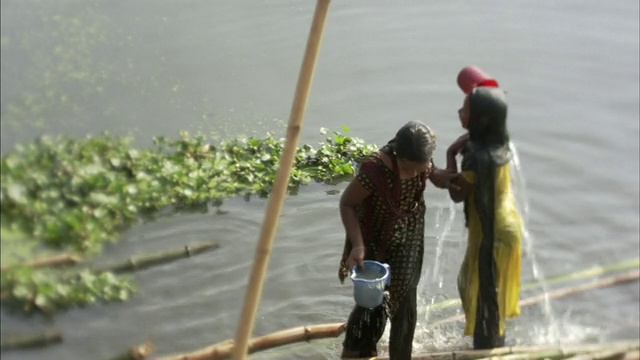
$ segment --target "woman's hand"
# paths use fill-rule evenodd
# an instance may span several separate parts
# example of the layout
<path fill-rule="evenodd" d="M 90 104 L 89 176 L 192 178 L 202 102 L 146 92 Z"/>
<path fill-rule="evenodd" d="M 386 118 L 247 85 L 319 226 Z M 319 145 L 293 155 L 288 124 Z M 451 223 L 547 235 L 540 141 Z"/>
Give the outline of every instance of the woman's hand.
<path fill-rule="evenodd" d="M 355 246 L 357 247 L 353 247 L 348 257 L 347 262 L 347 269 L 351 270 L 355 264 L 362 268 L 365 254 L 365 250 L 364 246 Z"/>
<path fill-rule="evenodd" d="M 465 147 L 469 140 L 469 133 L 466 133 L 462 135 L 452 143 L 449 147 L 446 154 L 455 155 L 459 154 L 461 150 Z"/>
<path fill-rule="evenodd" d="M 444 171 L 445 174 L 444 179 L 445 184 L 444 188 L 451 189 L 459 190 L 460 186 L 458 185 L 458 181 L 462 174 L 455 172 Z"/>
<path fill-rule="evenodd" d="M 451 187 L 455 187 L 458 186 L 454 184 L 460 176 L 459 172 L 442 169 L 434 168 L 429 176 L 429 180 L 437 187 L 441 189 L 447 189 Z"/>

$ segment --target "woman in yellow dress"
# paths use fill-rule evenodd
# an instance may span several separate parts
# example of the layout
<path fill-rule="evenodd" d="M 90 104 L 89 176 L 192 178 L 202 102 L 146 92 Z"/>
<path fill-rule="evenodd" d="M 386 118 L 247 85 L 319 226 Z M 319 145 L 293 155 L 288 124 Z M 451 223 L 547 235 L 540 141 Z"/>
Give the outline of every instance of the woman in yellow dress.
<path fill-rule="evenodd" d="M 520 314 L 519 300 L 521 275 L 522 224 L 511 189 L 509 163 L 510 159 L 509 138 L 506 124 L 507 114 L 507 105 L 504 92 L 496 87 L 475 87 L 465 98 L 463 106 L 458 112 L 462 126 L 468 131 L 449 146 L 447 153 L 447 171 L 458 172 L 456 155 L 462 154 L 461 175 L 449 186 L 449 195 L 454 202 L 464 201 L 465 220 L 468 231 L 468 242 L 465 256 L 458 275 L 458 288 L 466 318 L 465 335 L 472 335 L 475 350 L 504 346 L 506 319 Z"/>

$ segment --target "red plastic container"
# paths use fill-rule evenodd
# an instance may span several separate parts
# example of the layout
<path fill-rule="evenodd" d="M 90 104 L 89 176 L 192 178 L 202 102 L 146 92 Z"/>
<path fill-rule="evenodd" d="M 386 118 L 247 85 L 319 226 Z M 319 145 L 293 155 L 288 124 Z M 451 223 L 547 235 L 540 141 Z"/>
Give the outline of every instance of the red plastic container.
<path fill-rule="evenodd" d="M 464 68 L 460 71 L 457 77 L 457 82 L 459 87 L 465 94 L 469 94 L 475 87 L 482 86 L 499 87 L 498 82 L 479 68 L 472 65 Z"/>

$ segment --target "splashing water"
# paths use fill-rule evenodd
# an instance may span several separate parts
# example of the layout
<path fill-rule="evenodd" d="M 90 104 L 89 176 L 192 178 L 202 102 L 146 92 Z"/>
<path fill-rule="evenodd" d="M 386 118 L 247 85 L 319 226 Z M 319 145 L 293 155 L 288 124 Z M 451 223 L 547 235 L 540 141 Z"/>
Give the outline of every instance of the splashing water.
<path fill-rule="evenodd" d="M 455 202 L 450 201 L 447 209 L 439 208 L 436 214 L 436 228 L 439 228 L 444 214 L 444 223 L 437 238 L 435 253 L 435 259 L 425 259 L 426 267 L 418 291 L 418 323 L 414 340 L 414 351 L 441 351 L 467 349 L 472 349 L 472 342 L 470 338 L 462 336 L 464 325 L 462 321 L 433 326 L 438 318 L 462 315 L 458 298 L 447 299 L 444 287 L 442 269 L 445 239 L 452 231 L 456 216 Z M 523 265 L 529 262 L 534 279 L 542 290 L 545 298 L 540 307 L 544 322 L 536 324 L 525 324 L 513 323 L 507 335 L 508 345 L 523 344 L 546 344 L 559 342 L 561 338 L 567 340 L 562 334 L 572 334 L 582 338 L 589 336 L 589 329 L 583 329 L 569 323 L 568 318 L 558 321 L 554 315 L 545 278 L 533 251 L 534 237 L 529 233 L 527 223 L 529 216 L 529 204 L 526 192 L 526 182 L 519 155 L 514 143 L 509 143 L 512 154 L 511 177 L 514 197 L 523 222 L 523 238 L 524 258 Z M 381 344 L 384 347 L 388 340 L 388 328 Z M 467 235 L 464 229 L 461 235 Z"/>
<path fill-rule="evenodd" d="M 534 237 L 528 230 L 529 208 L 528 197 L 526 193 L 526 181 L 517 149 L 514 143 L 510 142 L 509 146 L 512 154 L 511 176 L 513 188 L 512 188 L 518 209 L 521 215 L 523 227 L 523 238 L 524 258 L 530 260 L 534 279 L 539 283 L 545 297 L 541 305 L 541 309 L 545 320 L 546 336 L 546 342 L 558 342 L 561 338 L 559 322 L 555 318 L 549 297 L 548 287 L 543 273 L 536 259 L 533 249 Z"/>
<path fill-rule="evenodd" d="M 456 214 L 454 202 L 450 201 L 447 208 L 438 208 L 435 215 L 435 229 L 440 228 L 440 224 L 445 222 L 436 238 L 435 254 L 433 258 L 425 259 L 425 265 L 423 269 L 422 278 L 418 286 L 418 297 L 417 302 L 418 314 L 413 347 L 414 352 L 435 351 L 445 348 L 458 349 L 470 347 L 460 335 L 461 330 L 450 327 L 433 329 L 428 328 L 430 315 L 432 314 L 431 307 L 441 305 L 443 300 L 448 302 L 444 287 L 445 285 L 442 267 L 445 241 L 453 226 Z M 390 326 L 387 326 L 379 343 L 379 350 L 381 354 L 387 354 Z M 441 217 L 445 217 L 444 222 Z"/>
<path fill-rule="evenodd" d="M 448 284 L 444 280 L 445 265 L 451 255 L 445 248 L 447 237 L 451 235 L 456 219 L 455 202 L 449 201 L 448 208 L 439 208 L 435 215 L 435 228 L 439 229 L 433 258 L 426 257 L 422 280 L 418 288 L 418 317 L 413 346 L 414 353 L 435 352 L 472 349 L 472 338 L 463 336 L 464 321 L 445 321 L 453 317 L 463 315 L 457 294 L 448 298 L 447 294 L 455 293 L 455 284 Z M 522 217 L 523 235 L 523 271 L 529 264 L 534 280 L 542 291 L 544 298 L 535 312 L 541 312 L 532 317 L 543 321 L 518 320 L 510 322 L 506 340 L 507 346 L 588 342 L 597 341 L 599 329 L 586 327 L 572 322 L 570 310 L 559 318 L 554 314 L 549 296 L 549 286 L 534 254 L 534 237 L 528 230 L 529 204 L 526 192 L 526 181 L 518 152 L 514 143 L 509 143 L 512 154 L 511 167 L 512 190 L 516 205 Z M 385 354 L 388 348 L 389 326 L 387 326 L 379 344 L 380 354 Z M 466 228 L 453 236 L 466 239 Z M 456 249 L 455 259 L 459 257 L 459 249 Z M 526 318 L 532 318 L 531 313 Z"/>
<path fill-rule="evenodd" d="M 417 294 L 422 294 L 426 293 L 435 294 L 426 304 L 430 305 L 434 305 L 437 300 L 442 297 L 447 298 L 443 293 L 443 277 L 441 273 L 441 266 L 445 239 L 450 232 L 455 218 L 455 207 L 453 202 L 449 202 L 448 215 L 440 233 L 437 237 L 435 257 L 432 269 L 426 269 L 425 279 L 426 277 L 427 281 L 422 281 Z M 439 208 L 436 217 L 436 228 L 438 228 L 440 223 L 440 219 L 444 211 L 442 208 Z M 429 288 L 429 284 L 435 284 L 437 285 L 437 292 Z M 425 322 L 428 322 L 429 312 L 427 311 L 425 315 Z M 429 272 L 431 276 L 429 279 Z"/>

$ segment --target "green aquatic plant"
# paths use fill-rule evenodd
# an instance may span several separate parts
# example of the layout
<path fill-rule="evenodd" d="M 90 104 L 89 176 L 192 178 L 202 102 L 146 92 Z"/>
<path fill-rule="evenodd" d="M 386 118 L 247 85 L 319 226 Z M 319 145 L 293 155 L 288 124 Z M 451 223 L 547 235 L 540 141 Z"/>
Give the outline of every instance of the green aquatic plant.
<path fill-rule="evenodd" d="M 285 140 L 268 133 L 263 137 L 240 137 L 212 144 L 201 133 L 193 136 L 181 131 L 179 138 L 155 137 L 151 149 L 138 149 L 131 147 L 132 139 L 127 137 L 115 137 L 108 134 L 80 139 L 65 137 L 42 137 L 30 144 L 20 145 L 2 157 L 0 202 L 3 238 L 3 249 L 27 238 L 39 244 L 41 248 L 60 252 L 67 251 L 91 256 L 99 252 L 106 242 L 116 242 L 122 229 L 142 215 L 150 215 L 163 208 L 185 209 L 219 207 L 225 198 L 242 196 L 248 199 L 252 196 L 266 197 L 270 193 Z M 18 266 L 2 272 L 2 293 L 7 302 L 19 304 L 26 312 L 36 308 L 47 310 L 72 305 L 80 305 L 100 300 L 108 301 L 127 298 L 134 288 L 129 283 L 114 275 L 96 274 L 67 277 L 64 271 L 23 270 Z M 334 183 L 354 175 L 357 161 L 375 151 L 376 146 L 345 134 L 350 130 L 344 126 L 343 132 L 320 130 L 327 138 L 315 148 L 307 143 L 298 147 L 290 179 L 290 190 L 294 192 L 301 186 L 312 181 Z"/>
<path fill-rule="evenodd" d="M 28 313 L 38 310 L 51 316 L 57 309 L 65 308 L 72 305 L 79 306 L 95 303 L 99 301 L 125 301 L 135 292 L 136 288 L 128 277 L 107 272 L 95 273 L 86 269 L 78 271 L 71 275 L 58 271 L 46 271 L 24 267 L 18 267 L 2 273 L 3 300 L 10 305 Z"/>

